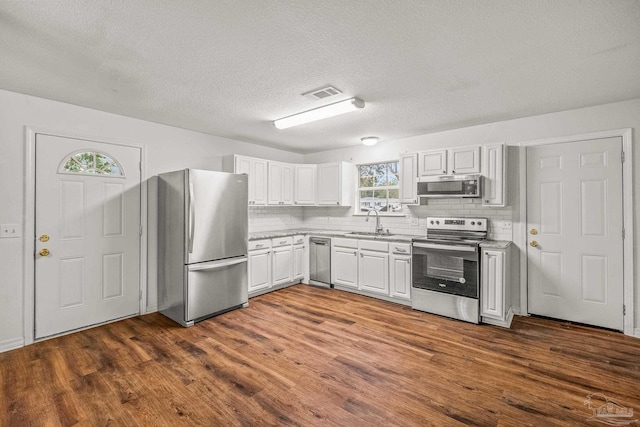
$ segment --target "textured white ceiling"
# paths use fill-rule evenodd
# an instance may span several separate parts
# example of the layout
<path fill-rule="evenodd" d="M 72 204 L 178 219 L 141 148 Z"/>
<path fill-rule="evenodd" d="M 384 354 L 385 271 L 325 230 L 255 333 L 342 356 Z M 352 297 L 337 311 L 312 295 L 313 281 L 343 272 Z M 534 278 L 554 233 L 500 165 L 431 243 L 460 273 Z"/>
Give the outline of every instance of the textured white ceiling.
<path fill-rule="evenodd" d="M 306 153 L 359 144 L 361 136 L 376 135 L 384 140 L 640 97 L 640 0 L 243 0 L 189 1 L 45 0 L 41 1 L 0 1 L 0 88 L 302 153 Z M 364 110 L 285 130 L 273 128 L 272 120 L 356 95 L 367 103 Z M 345 93 L 330 101 L 311 101 L 300 94 L 331 83 Z"/>

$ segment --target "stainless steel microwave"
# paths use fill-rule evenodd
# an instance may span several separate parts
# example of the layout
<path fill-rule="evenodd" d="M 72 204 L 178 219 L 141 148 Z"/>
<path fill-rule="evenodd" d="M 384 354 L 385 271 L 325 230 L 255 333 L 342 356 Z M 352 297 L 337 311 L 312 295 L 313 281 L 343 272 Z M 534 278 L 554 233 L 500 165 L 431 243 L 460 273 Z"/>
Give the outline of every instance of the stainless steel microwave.
<path fill-rule="evenodd" d="M 482 185 L 482 175 L 448 175 L 442 176 L 425 177 L 419 178 L 417 185 L 417 194 L 419 198 L 477 198 L 481 197 Z"/>

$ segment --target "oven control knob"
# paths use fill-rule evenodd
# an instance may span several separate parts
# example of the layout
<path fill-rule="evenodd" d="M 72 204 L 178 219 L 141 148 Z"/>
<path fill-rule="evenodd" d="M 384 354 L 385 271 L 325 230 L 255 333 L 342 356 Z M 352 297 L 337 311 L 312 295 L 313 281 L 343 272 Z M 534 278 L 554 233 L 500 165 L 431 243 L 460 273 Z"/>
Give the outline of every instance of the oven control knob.
<path fill-rule="evenodd" d="M 433 226 L 434 222 L 433 219 L 432 221 L 431 219 L 430 224 L 432 224 Z"/>
<path fill-rule="evenodd" d="M 470 221 L 472 222 L 470 223 L 472 226 L 476 224 L 475 223 L 474 221 Z"/>
<path fill-rule="evenodd" d="M 441 223 L 438 221 L 436 221 L 436 224 L 438 225 Z"/>
<path fill-rule="evenodd" d="M 483 224 L 479 221 L 478 220 L 477 225 L 481 226 L 479 225 L 481 225 Z"/>

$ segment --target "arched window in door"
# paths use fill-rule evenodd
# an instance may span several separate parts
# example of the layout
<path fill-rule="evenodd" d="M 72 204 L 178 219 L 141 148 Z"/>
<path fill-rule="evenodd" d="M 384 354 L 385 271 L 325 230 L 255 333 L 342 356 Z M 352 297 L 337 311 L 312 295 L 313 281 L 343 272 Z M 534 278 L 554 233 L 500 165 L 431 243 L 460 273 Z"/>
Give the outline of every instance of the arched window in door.
<path fill-rule="evenodd" d="M 103 153 L 90 151 L 84 151 L 82 152 L 77 152 L 67 157 L 62 163 L 59 172 L 66 173 L 93 175 L 106 175 L 124 177 L 125 175 L 121 166 L 118 162 L 108 155 Z"/>

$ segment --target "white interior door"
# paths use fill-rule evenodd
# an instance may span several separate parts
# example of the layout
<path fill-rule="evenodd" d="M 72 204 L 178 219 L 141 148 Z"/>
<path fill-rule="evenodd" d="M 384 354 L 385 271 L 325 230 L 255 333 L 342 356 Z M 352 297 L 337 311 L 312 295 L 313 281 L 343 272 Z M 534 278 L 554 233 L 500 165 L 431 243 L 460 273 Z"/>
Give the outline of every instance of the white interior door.
<path fill-rule="evenodd" d="M 139 313 L 140 267 L 140 152 L 137 148 L 38 134 L 36 138 L 35 285 L 35 338 L 41 338 Z"/>
<path fill-rule="evenodd" d="M 623 329 L 623 207 L 622 194 L 621 137 L 527 147 L 527 156 L 528 286 L 528 309 L 530 313 L 620 330 Z"/>

